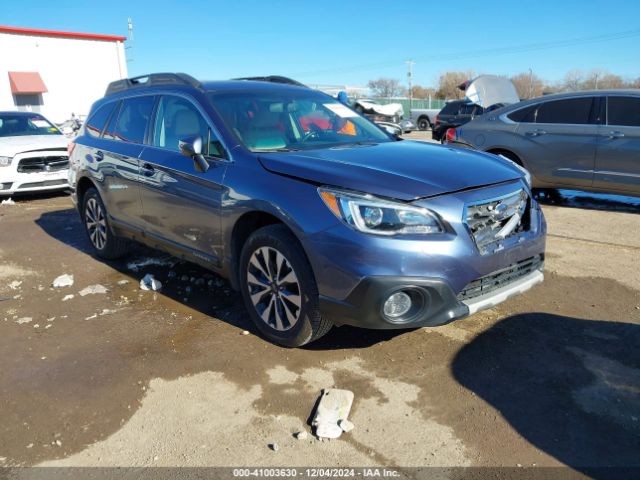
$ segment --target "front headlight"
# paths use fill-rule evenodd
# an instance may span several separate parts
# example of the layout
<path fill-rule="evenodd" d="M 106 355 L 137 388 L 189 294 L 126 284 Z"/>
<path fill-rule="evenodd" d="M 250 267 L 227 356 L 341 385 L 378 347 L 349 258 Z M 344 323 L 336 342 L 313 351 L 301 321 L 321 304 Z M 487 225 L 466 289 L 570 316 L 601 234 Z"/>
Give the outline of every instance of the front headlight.
<path fill-rule="evenodd" d="M 0 167 L 5 167 L 10 165 L 11 163 L 12 157 L 0 156 Z"/>
<path fill-rule="evenodd" d="M 325 188 L 319 188 L 318 191 L 322 199 L 327 206 L 337 217 L 350 226 L 362 232 L 387 236 L 407 234 L 431 234 L 444 232 L 444 227 L 435 214 L 427 209 L 403 204 L 377 198 L 370 195 L 348 192 Z"/>

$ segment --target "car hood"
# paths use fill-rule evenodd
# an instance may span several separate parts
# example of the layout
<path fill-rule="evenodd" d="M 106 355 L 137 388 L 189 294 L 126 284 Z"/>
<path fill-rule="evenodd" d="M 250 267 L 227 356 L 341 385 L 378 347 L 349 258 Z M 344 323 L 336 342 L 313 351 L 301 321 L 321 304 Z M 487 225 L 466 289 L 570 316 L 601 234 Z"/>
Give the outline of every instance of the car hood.
<path fill-rule="evenodd" d="M 63 135 L 30 135 L 26 136 L 20 136 L 0 137 L 0 156 L 7 156 L 12 157 L 20 153 L 37 150 L 54 149 L 62 148 L 66 149 L 69 141 L 69 139 Z"/>
<path fill-rule="evenodd" d="M 401 141 L 370 145 L 295 152 L 260 153 L 259 159 L 264 168 L 271 172 L 313 182 L 318 184 L 343 188 L 406 201 L 410 201 L 456 191 L 514 180 L 522 177 L 522 173 L 508 162 L 493 155 L 456 148 L 411 141 Z"/>

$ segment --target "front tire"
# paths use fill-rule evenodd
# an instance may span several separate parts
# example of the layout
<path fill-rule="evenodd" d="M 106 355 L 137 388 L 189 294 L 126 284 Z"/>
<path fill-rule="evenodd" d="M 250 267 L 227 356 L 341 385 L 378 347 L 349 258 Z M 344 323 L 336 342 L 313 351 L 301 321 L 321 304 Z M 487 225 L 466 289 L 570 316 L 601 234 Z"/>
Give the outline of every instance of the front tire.
<path fill-rule="evenodd" d="M 257 328 L 264 336 L 275 343 L 289 347 L 298 347 L 314 341 L 328 332 L 332 326 L 332 322 L 320 316 L 318 288 L 311 267 L 296 237 L 283 225 L 272 225 L 261 228 L 250 235 L 242 249 L 239 266 L 240 287 L 246 309 Z"/>
<path fill-rule="evenodd" d="M 113 233 L 108 219 L 107 211 L 98 192 L 95 188 L 89 188 L 85 193 L 83 197 L 82 220 L 89 240 L 97 256 L 104 259 L 115 259 L 125 255 L 128 251 L 129 243 L 127 240 L 117 236 Z"/>

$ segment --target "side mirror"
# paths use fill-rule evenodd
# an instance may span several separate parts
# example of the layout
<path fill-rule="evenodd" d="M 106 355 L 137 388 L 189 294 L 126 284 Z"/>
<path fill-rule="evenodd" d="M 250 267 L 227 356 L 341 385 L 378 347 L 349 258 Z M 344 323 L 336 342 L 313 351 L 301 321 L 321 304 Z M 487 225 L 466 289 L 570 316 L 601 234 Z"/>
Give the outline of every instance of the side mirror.
<path fill-rule="evenodd" d="M 198 136 L 190 137 L 179 140 L 179 148 L 182 155 L 191 159 L 194 163 L 195 170 L 204 174 L 209 168 L 209 164 L 202 154 L 202 139 L 199 135 Z"/>

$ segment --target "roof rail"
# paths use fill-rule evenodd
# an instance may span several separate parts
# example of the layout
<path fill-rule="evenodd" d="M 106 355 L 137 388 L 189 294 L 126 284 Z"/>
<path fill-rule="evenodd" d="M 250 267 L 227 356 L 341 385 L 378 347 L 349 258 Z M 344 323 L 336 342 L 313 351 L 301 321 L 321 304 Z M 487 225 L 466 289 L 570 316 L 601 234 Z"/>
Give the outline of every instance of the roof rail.
<path fill-rule="evenodd" d="M 198 80 L 187 74 L 183 73 L 152 73 L 154 74 L 143 75 L 135 77 L 123 79 L 111 82 L 106 89 L 105 96 L 107 96 L 133 88 L 162 85 L 188 85 L 196 88 L 200 88 L 201 84 Z"/>
<path fill-rule="evenodd" d="M 307 87 L 307 86 L 297 81 L 287 77 L 276 75 L 271 75 L 267 76 L 263 76 L 247 77 L 235 78 L 232 80 L 239 80 L 258 81 L 274 83 L 278 83 L 299 86 L 303 87 Z"/>

